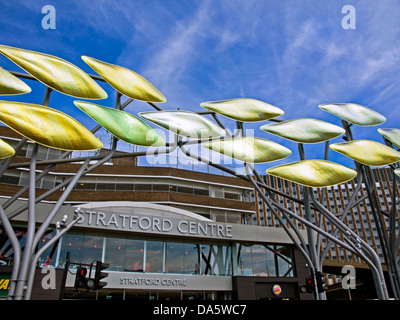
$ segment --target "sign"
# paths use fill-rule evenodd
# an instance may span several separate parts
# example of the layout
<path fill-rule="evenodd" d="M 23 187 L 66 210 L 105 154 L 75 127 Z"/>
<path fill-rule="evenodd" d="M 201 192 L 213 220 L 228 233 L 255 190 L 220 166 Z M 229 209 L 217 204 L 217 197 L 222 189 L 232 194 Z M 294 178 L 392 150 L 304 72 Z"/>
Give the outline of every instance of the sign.
<path fill-rule="evenodd" d="M 3 297 L 7 296 L 9 288 L 11 276 L 11 274 L 0 274 L 0 297 Z"/>
<path fill-rule="evenodd" d="M 118 289 L 141 290 L 175 290 L 179 291 L 183 290 L 194 291 L 232 291 L 232 277 L 228 276 L 210 276 L 187 274 L 147 273 L 139 273 L 120 271 L 114 271 L 110 270 L 108 274 L 107 281 L 107 289 Z M 68 273 L 66 284 L 67 287 L 73 287 L 75 280 L 75 274 Z"/>
<path fill-rule="evenodd" d="M 272 287 L 272 291 L 275 296 L 279 296 L 282 292 L 282 291 L 281 287 L 277 284 Z"/>
<path fill-rule="evenodd" d="M 175 235 L 194 236 L 216 238 L 233 238 L 232 225 L 219 223 L 212 221 L 203 221 L 189 220 L 151 216 L 123 213 L 119 213 L 103 211 L 85 210 L 79 210 L 80 219 L 77 225 L 92 227 L 96 227 L 124 231 L 133 231 L 151 233 L 159 233 Z"/>
<path fill-rule="evenodd" d="M 120 277 L 120 284 L 126 286 L 138 287 L 139 286 L 147 286 L 168 287 L 186 287 L 188 284 L 188 280 L 185 278 L 171 278 L 151 276 L 152 277 L 138 276 L 132 277 Z"/>

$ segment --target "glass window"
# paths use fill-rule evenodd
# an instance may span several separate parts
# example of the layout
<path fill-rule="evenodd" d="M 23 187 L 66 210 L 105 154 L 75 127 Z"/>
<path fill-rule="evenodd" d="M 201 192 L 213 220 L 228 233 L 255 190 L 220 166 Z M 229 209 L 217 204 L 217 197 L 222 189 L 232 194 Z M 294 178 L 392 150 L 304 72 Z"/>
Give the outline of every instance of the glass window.
<path fill-rule="evenodd" d="M 256 244 L 250 245 L 239 244 L 237 256 L 238 266 L 238 275 L 248 276 L 294 277 L 294 265 L 292 253 L 292 248 L 289 246 L 263 245 Z"/>
<path fill-rule="evenodd" d="M 146 272 L 161 273 L 163 272 L 163 242 L 155 241 L 146 241 L 146 265 L 145 270 Z"/>
<path fill-rule="evenodd" d="M 177 192 L 184 193 L 193 194 L 193 188 L 182 186 L 178 186 L 177 188 Z"/>
<path fill-rule="evenodd" d="M 115 183 L 111 183 L 97 182 L 96 186 L 96 190 L 106 190 L 115 191 L 116 186 Z"/>
<path fill-rule="evenodd" d="M 82 254 L 81 260 L 80 262 L 88 264 L 92 263 L 94 261 L 102 261 L 103 243 L 104 238 L 103 237 L 95 236 L 90 236 L 86 235 L 84 238 Z"/>
<path fill-rule="evenodd" d="M 152 189 L 152 185 L 150 184 L 135 184 L 135 191 L 151 191 Z"/>
<path fill-rule="evenodd" d="M 70 261 L 73 262 L 81 262 L 83 244 L 84 242 L 84 237 L 83 235 L 71 234 L 66 234 L 62 239 L 62 243 L 61 248 L 59 266 L 64 268 L 67 253 L 69 252 L 70 254 Z"/>
<path fill-rule="evenodd" d="M 94 183 L 90 183 L 78 182 L 75 187 L 76 189 L 81 190 L 95 190 L 96 184 Z"/>
<path fill-rule="evenodd" d="M 125 260 L 126 254 L 125 256 L 126 248 L 126 239 L 112 238 L 107 238 L 106 243 L 105 257 L 105 261 L 103 262 L 110 264 L 109 269 L 110 270 L 122 270 L 122 272 L 125 268 Z"/>
<path fill-rule="evenodd" d="M 278 267 L 278 276 L 285 277 L 295 277 L 294 270 L 293 251 L 291 247 L 287 246 L 276 246 L 277 267 Z"/>
<path fill-rule="evenodd" d="M 19 176 L 15 176 L 4 174 L 3 174 L 0 179 L 0 183 L 4 183 L 9 184 L 18 185 L 19 181 L 20 181 L 20 177 Z"/>
<path fill-rule="evenodd" d="M 125 270 L 130 271 L 139 272 L 143 272 L 144 246 L 144 240 L 128 240 L 127 239 L 126 248 Z"/>
<path fill-rule="evenodd" d="M 153 191 L 158 192 L 168 192 L 169 190 L 169 185 L 167 184 L 153 184 Z"/>
<path fill-rule="evenodd" d="M 237 193 L 233 193 L 225 192 L 224 194 L 225 198 L 234 200 L 238 200 L 239 199 L 239 195 Z"/>
<path fill-rule="evenodd" d="M 38 264 L 39 262 L 39 266 L 48 265 L 50 265 L 55 266 L 56 260 L 57 249 L 58 245 L 58 241 L 56 241 L 52 246 L 45 251 L 39 259 Z M 43 235 L 38 244 L 38 250 L 42 248 L 44 246 L 55 236 L 55 232 L 51 232 Z"/>
<path fill-rule="evenodd" d="M 209 196 L 209 191 L 208 189 L 204 189 L 194 188 L 194 194 L 197 195 Z"/>
<path fill-rule="evenodd" d="M 62 267 L 64 266 L 67 252 L 71 253 L 70 254 L 70 261 L 79 263 L 90 264 L 94 261 L 101 261 L 102 257 L 103 247 L 103 242 L 104 238 L 103 237 L 84 235 L 68 234 L 63 237 L 62 242 L 60 256 L 59 266 Z"/>
<path fill-rule="evenodd" d="M 168 242 L 166 246 L 166 263 L 165 272 L 172 273 L 194 274 L 198 274 L 200 270 L 199 267 L 200 262 L 199 259 L 199 248 L 196 244 L 186 243 L 182 243 Z"/>
<path fill-rule="evenodd" d="M 239 244 L 238 249 L 238 253 L 237 257 L 238 261 L 238 271 L 239 275 L 245 276 L 249 276 L 253 274 L 252 265 L 252 254 L 251 245 L 245 246 L 247 245 Z"/>
<path fill-rule="evenodd" d="M 201 253 L 202 261 L 201 266 L 202 270 L 202 274 L 207 275 L 213 275 L 226 276 L 232 274 L 231 255 L 231 246 L 215 245 L 201 245 Z"/>
<path fill-rule="evenodd" d="M 13 256 L 14 254 L 12 246 L 5 232 L 1 227 L 1 224 L 0 226 L 0 266 L 11 265 L 13 261 Z M 20 243 L 21 247 L 24 247 L 25 241 L 25 236 L 26 232 L 21 230 L 15 230 L 15 234 Z"/>
<path fill-rule="evenodd" d="M 133 185 L 131 184 L 116 184 L 116 190 L 119 191 L 133 191 Z"/>
<path fill-rule="evenodd" d="M 183 243 L 167 243 L 166 261 L 166 265 L 165 272 L 172 273 L 181 273 L 183 268 Z"/>
<path fill-rule="evenodd" d="M 254 245 L 251 247 L 252 255 L 252 263 L 253 275 L 258 276 L 275 276 L 276 272 L 275 267 L 274 257 L 274 253 L 262 245 Z"/>

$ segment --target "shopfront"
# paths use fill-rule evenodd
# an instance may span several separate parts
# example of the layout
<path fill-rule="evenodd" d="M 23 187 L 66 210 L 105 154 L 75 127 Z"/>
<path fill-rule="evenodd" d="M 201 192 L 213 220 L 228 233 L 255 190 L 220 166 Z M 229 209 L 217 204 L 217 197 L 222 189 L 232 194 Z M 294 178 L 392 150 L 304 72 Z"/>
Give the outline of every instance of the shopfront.
<path fill-rule="evenodd" d="M 73 207 L 63 212 L 76 211 L 80 214 L 80 222 L 40 258 L 39 267 L 47 264 L 59 269 L 65 268 L 67 253 L 70 263 L 62 299 L 95 299 L 198 300 L 225 300 L 246 297 L 253 299 L 270 297 L 263 293 L 264 286 L 269 293 L 271 285 L 278 284 L 282 292 L 275 297 L 282 298 L 303 299 L 298 288 L 302 285 L 304 269 L 301 257 L 293 246 L 290 239 L 282 229 L 233 224 L 219 223 L 191 213 L 159 205 L 126 204 L 113 207 L 111 203 L 83 205 L 79 208 Z M 109 264 L 105 287 L 97 291 L 78 290 L 74 288 L 76 268 L 78 264 L 90 264 L 94 261 L 101 261 Z M 42 240 L 43 244 L 52 236 L 47 233 Z M 7 246 L 7 241 L 3 241 L 3 251 Z M 251 294 L 245 294 L 251 286 Z M 285 295 L 290 292 L 290 297 Z"/>

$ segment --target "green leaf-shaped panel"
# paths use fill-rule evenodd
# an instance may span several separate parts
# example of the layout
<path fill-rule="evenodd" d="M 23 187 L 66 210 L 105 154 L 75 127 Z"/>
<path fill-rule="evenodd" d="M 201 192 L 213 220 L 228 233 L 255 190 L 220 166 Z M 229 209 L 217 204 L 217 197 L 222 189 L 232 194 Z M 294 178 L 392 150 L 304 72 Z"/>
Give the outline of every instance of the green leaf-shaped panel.
<path fill-rule="evenodd" d="M 209 110 L 225 116 L 234 120 L 245 122 L 254 122 L 266 120 L 274 118 L 284 114 L 284 111 L 279 108 L 264 102 L 255 99 L 245 98 L 235 98 L 226 100 L 205 102 L 200 104 L 200 106 Z"/>
<path fill-rule="evenodd" d="M 353 179 L 358 175 L 356 171 L 339 164 L 325 160 L 303 160 L 301 161 L 281 165 L 265 170 L 268 174 L 309 187 L 316 187 L 318 188 L 331 186 L 343 183 Z"/>
<path fill-rule="evenodd" d="M 386 128 L 384 129 L 379 127 L 378 132 L 394 145 L 399 148 L 400 148 L 400 129 L 394 128 Z"/>
<path fill-rule="evenodd" d="M 207 118 L 196 113 L 187 111 L 173 110 L 171 111 L 156 111 L 139 113 L 140 116 L 170 131 L 182 136 L 197 139 L 206 139 L 225 135 L 226 131 Z"/>
<path fill-rule="evenodd" d="M 290 156 L 292 152 L 284 146 L 268 140 L 260 138 L 248 137 L 240 137 L 236 138 L 230 138 L 210 141 L 202 143 L 202 146 L 209 149 L 220 153 L 224 155 L 244 162 L 255 163 L 263 163 L 282 159 Z"/>
<path fill-rule="evenodd" d="M 100 148 L 104 145 L 92 133 L 76 120 L 69 116 L 57 110 L 45 106 L 27 103 L 4 101 L 0 101 L 0 121 L 26 138 L 45 146 L 57 149 L 72 151 L 80 151 L 95 150 Z"/>
<path fill-rule="evenodd" d="M 74 101 L 75 105 L 91 117 L 117 138 L 129 143 L 136 145 L 158 147 L 165 145 L 165 141 L 157 132 L 142 120 L 127 112 L 102 106 L 88 102 L 78 101 Z"/>
<path fill-rule="evenodd" d="M 108 63 L 86 56 L 82 56 L 82 59 L 100 75 L 113 87 L 122 94 L 134 99 L 149 102 L 165 102 L 166 100 L 164 96 L 148 81 L 143 77 L 133 71 L 126 68 Z"/>
<path fill-rule="evenodd" d="M 306 118 L 302 118 L 298 119 L 290 120 L 263 125 L 259 128 L 262 130 L 299 143 L 316 143 L 326 141 L 337 137 L 345 133 L 344 129 L 338 126 L 321 120 Z"/>
<path fill-rule="evenodd" d="M 369 140 L 355 140 L 353 141 L 344 142 L 330 145 L 331 149 L 340 153 L 362 164 L 370 166 L 382 166 L 391 164 L 400 161 L 400 152 L 397 151 L 381 143 L 375 141 Z"/>
<path fill-rule="evenodd" d="M 0 95 L 14 95 L 23 94 L 31 92 L 31 88 L 24 82 L 9 72 L 0 67 Z"/>
<path fill-rule="evenodd" d="M 15 150 L 7 143 L 1 139 L 0 140 L 0 159 L 8 158 L 9 157 L 14 155 L 15 154 Z"/>
<path fill-rule="evenodd" d="M 372 126 L 381 124 L 387 121 L 385 117 L 379 113 L 367 107 L 358 104 L 350 103 L 338 103 L 334 104 L 323 104 L 319 105 L 319 108 L 335 115 L 336 116 L 353 124 L 361 126 Z"/>
<path fill-rule="evenodd" d="M 74 65 L 60 58 L 46 54 L 23 49 L 0 45 L 0 53 L 4 55 L 39 81 L 51 88 L 67 95 L 80 98 L 89 99 L 103 99 L 107 98 L 107 94 L 90 76 Z"/>

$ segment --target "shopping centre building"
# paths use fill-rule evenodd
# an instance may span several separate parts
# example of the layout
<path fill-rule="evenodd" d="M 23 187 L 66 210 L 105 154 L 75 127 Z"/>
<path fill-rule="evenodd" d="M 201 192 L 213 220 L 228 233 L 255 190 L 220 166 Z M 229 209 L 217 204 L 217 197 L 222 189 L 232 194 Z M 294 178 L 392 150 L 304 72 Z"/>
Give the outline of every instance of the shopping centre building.
<path fill-rule="evenodd" d="M 139 166 L 136 158 L 120 158 L 109 162 L 81 178 L 53 220 L 53 226 L 67 216 L 69 221 L 77 214 L 80 218 L 78 223 L 40 257 L 32 295 L 33 299 L 146 299 L 154 300 L 173 299 L 205 300 L 220 299 L 312 299 L 312 294 L 301 291 L 309 274 L 305 259 L 294 246 L 290 238 L 282 228 L 253 224 L 253 218 L 256 214 L 256 205 L 252 196 L 253 192 L 252 185 L 241 179 L 219 173 L 200 172 L 169 167 Z M 27 143 L 18 153 L 14 162 L 3 175 L 0 182 L 0 200 L 4 204 L 27 183 L 28 169 L 25 165 L 30 156 L 31 144 Z M 109 264 L 106 286 L 99 290 L 75 289 L 76 268 L 80 265 L 89 265 L 94 261 L 101 261 Z M 74 163 L 64 163 L 56 166 L 43 178 L 38 181 L 36 191 L 39 196 L 74 174 L 81 165 Z M 0 245 L 2 264 L 0 274 L 5 285 L 12 267 L 13 251 L 3 229 L 0 234 Z M 37 206 L 37 219 L 38 223 L 46 217 L 60 196 L 61 190 L 43 199 Z M 11 220 L 20 243 L 24 242 L 27 218 L 26 209 Z M 47 275 L 41 272 L 44 266 L 56 267 L 57 287 L 43 289 L 43 278 Z M 61 152 L 40 146 L 38 161 L 56 159 Z M 1 127 L 0 136 L 12 146 L 17 144 L 20 138 L 8 128 Z M 11 215 L 27 203 L 27 192 L 6 209 Z M 54 236 L 54 230 L 48 230 L 41 239 L 38 249 Z M 4 299 L 8 288 L 3 284 L 0 293 Z M 47 166 L 38 165 L 38 173 Z M 66 261 L 69 266 L 65 273 Z"/>

